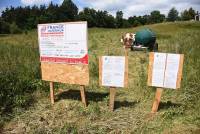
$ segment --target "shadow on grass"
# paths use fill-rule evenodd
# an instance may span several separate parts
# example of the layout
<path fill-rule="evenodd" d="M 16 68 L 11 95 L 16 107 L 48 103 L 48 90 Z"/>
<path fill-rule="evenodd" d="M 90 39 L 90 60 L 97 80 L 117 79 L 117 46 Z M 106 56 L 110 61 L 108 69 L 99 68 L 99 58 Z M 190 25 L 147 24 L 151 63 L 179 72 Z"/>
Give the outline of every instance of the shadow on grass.
<path fill-rule="evenodd" d="M 126 101 L 115 101 L 114 108 L 115 110 L 122 107 L 129 107 L 133 108 L 137 103 L 140 103 L 135 101 L 136 102 L 129 102 L 125 100 Z"/>
<path fill-rule="evenodd" d="M 81 98 L 80 91 L 78 90 L 69 89 L 71 90 L 64 91 L 56 95 L 56 100 L 54 101 L 58 101 L 64 99 L 78 100 L 81 101 Z M 93 101 L 95 102 L 102 101 L 105 99 L 103 98 L 109 97 L 109 93 L 92 92 L 91 92 L 85 91 L 87 103 L 88 105 L 89 101 Z M 117 109 L 123 107 L 133 107 L 139 102 L 135 102 L 121 101 L 115 101 L 115 105 L 114 103 L 115 108 L 113 109 Z"/>
<path fill-rule="evenodd" d="M 81 100 L 80 90 L 76 90 L 70 89 L 72 90 L 63 91 L 62 93 L 58 94 L 56 98 L 57 98 L 56 101 L 58 101 L 64 99 L 80 100 Z M 87 103 L 89 101 L 94 101 L 98 102 L 96 101 L 101 101 L 110 94 L 108 93 L 91 92 L 85 91 Z"/>
<path fill-rule="evenodd" d="M 173 107 L 179 107 L 183 105 L 179 103 L 174 103 L 170 101 L 166 101 L 168 102 L 160 102 L 158 110 L 163 109 L 167 109 Z"/>

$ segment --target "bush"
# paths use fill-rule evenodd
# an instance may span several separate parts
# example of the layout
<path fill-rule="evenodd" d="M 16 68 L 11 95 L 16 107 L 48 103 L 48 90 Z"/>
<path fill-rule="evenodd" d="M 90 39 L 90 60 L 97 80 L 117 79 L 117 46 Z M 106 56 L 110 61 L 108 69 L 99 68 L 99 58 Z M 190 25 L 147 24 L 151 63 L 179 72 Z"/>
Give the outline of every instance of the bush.
<path fill-rule="evenodd" d="M 10 32 L 11 34 L 15 34 L 22 33 L 22 30 L 17 26 L 15 22 L 14 21 L 11 25 L 10 23 Z"/>
<path fill-rule="evenodd" d="M 29 80 L 20 80 L 17 75 L 16 73 L 12 72 L 4 72 L 4 75 L 0 75 L 0 88 L 1 86 L 0 94 L 0 105 L 1 109 L 0 113 L 2 113 L 2 114 L 6 112 L 12 112 L 12 108 L 16 106 L 22 107 L 28 104 L 32 99 L 32 98 L 28 95 L 32 93 L 30 85 Z"/>
<path fill-rule="evenodd" d="M 133 27 L 140 26 L 142 24 L 137 20 L 135 20 L 133 24 Z"/>
<path fill-rule="evenodd" d="M 124 19 L 123 22 L 122 28 L 123 26 L 123 28 L 127 28 L 131 27 L 131 24 L 128 22 L 129 21 Z"/>
<path fill-rule="evenodd" d="M 9 23 L 7 23 L 4 21 L 0 19 L 0 34 L 9 34 L 10 32 L 9 27 L 10 29 Z"/>
<path fill-rule="evenodd" d="M 26 47 L 22 46 L 20 47 L 15 45 L 1 44 L 0 45 L 0 98 L 0 118 L 4 115 L 5 117 L 5 113 L 12 113 L 14 108 L 20 108 L 18 107 L 26 108 L 32 104 L 34 100 L 34 96 L 33 92 L 38 89 L 45 89 L 45 88 L 41 86 L 45 86 L 40 79 L 39 63 L 37 56 L 37 50 L 30 47 Z"/>

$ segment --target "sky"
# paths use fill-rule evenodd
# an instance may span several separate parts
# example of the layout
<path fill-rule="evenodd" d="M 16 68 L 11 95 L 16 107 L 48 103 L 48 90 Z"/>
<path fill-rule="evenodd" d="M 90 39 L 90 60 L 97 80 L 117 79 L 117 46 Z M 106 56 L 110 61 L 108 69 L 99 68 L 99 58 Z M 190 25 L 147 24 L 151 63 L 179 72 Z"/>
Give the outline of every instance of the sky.
<path fill-rule="evenodd" d="M 130 16 L 134 16 L 134 15 L 138 16 L 141 15 L 150 14 L 151 11 L 155 10 L 159 10 L 163 14 L 167 15 L 168 11 L 173 7 L 174 7 L 180 12 L 191 7 L 192 7 L 196 10 L 200 11 L 200 0 L 72 0 L 77 6 L 79 9 L 79 11 L 83 10 L 84 7 L 95 8 L 93 9 L 100 10 L 105 10 L 107 11 L 115 17 L 116 11 L 121 10 L 124 14 L 124 18 L 128 18 Z M 15 6 L 13 7 L 22 6 L 31 6 L 36 5 L 47 4 L 46 5 L 52 1 L 53 3 L 58 4 L 62 4 L 63 0 L 0 0 L 0 12 L 2 12 L 6 7 Z"/>

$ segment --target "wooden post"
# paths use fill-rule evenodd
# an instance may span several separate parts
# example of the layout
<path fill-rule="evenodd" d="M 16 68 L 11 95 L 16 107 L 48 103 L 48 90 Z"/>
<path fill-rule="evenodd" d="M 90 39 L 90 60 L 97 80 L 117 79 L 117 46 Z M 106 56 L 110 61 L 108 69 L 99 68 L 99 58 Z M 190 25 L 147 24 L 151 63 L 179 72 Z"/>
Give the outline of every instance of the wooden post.
<path fill-rule="evenodd" d="M 125 56 L 128 56 L 128 48 L 125 47 L 124 50 L 125 52 Z"/>
<path fill-rule="evenodd" d="M 51 104 L 54 104 L 54 87 L 53 82 L 50 82 L 50 96 Z"/>
<path fill-rule="evenodd" d="M 157 88 L 156 91 L 155 100 L 154 100 L 151 113 L 156 113 L 158 109 L 161 98 L 162 93 L 163 89 L 161 88 Z"/>
<path fill-rule="evenodd" d="M 80 86 L 80 90 L 82 103 L 83 103 L 86 108 L 87 105 L 85 95 L 85 86 L 81 85 Z"/>
<path fill-rule="evenodd" d="M 116 88 L 112 87 L 110 87 L 110 100 L 109 107 L 110 111 L 113 111 L 114 109 L 114 104 L 116 91 Z"/>

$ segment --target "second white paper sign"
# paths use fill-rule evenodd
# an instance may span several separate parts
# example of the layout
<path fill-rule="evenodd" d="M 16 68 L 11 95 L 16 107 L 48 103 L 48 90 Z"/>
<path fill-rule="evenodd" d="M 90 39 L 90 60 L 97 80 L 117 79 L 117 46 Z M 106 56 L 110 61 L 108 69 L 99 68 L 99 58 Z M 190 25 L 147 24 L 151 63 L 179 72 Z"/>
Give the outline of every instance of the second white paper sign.
<path fill-rule="evenodd" d="M 102 59 L 102 84 L 103 86 L 118 87 L 124 87 L 124 83 L 125 67 L 125 57 L 123 56 L 103 56 Z"/>

